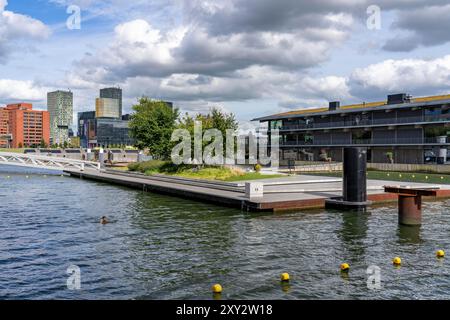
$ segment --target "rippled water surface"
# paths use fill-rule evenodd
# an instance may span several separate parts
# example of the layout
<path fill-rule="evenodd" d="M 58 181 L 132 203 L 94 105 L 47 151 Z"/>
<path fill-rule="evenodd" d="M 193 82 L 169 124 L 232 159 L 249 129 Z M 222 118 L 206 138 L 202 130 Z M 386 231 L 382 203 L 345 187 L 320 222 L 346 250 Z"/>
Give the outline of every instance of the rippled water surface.
<path fill-rule="evenodd" d="M 210 286 L 215 283 L 221 283 L 225 289 L 222 298 L 241 299 L 425 299 L 450 298 L 450 261 L 435 259 L 435 251 L 440 248 L 450 252 L 450 202 L 427 202 L 424 206 L 424 223 L 421 228 L 399 227 L 397 223 L 396 205 L 375 208 L 363 215 L 320 210 L 279 214 L 248 214 L 237 210 L 148 193 L 41 172 L 27 172 L 22 169 L 0 167 L 0 298 L 17 299 L 211 299 Z M 372 264 L 381 267 L 382 290 L 368 290 L 366 269 Z M 67 290 L 67 269 L 72 264 L 81 268 L 81 291 Z M 290 285 L 281 286 L 278 280 L 280 272 L 290 272 L 292 280 Z M 338 267 L 344 261 L 351 264 L 351 273 L 343 278 Z M 399 255 L 403 260 L 402 268 L 393 268 L 391 258 Z M 113 223 L 103 226 L 97 222 L 102 215 L 108 216 Z"/>

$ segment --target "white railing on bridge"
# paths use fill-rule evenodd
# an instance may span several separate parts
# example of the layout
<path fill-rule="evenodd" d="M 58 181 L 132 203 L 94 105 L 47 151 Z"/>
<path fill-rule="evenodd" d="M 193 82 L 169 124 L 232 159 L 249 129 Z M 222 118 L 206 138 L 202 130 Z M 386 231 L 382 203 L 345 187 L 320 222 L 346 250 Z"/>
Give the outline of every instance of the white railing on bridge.
<path fill-rule="evenodd" d="M 83 171 L 86 169 L 91 169 L 100 170 L 101 166 L 99 162 L 95 162 L 48 156 L 44 156 L 27 154 L 14 153 L 0 152 L 0 164 L 25 167 L 45 169 L 52 170 L 63 170 L 74 169 Z"/>

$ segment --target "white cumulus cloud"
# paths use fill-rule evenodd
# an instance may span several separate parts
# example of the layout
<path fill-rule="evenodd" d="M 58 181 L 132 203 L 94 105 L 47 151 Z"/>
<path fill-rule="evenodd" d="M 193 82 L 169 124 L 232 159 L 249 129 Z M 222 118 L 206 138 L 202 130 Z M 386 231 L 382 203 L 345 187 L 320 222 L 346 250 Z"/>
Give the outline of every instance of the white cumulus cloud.
<path fill-rule="evenodd" d="M 356 69 L 351 75 L 349 81 L 349 85 L 351 89 L 351 93 L 356 96 L 379 97 L 389 93 L 401 92 L 410 93 L 416 95 L 422 95 L 442 93 L 448 93 L 450 90 L 450 54 L 443 57 L 429 60 L 417 59 L 388 60 L 362 68 Z"/>
<path fill-rule="evenodd" d="M 406 92 L 416 95 L 434 94 L 447 91 L 449 83 L 448 57 L 431 60 L 416 59 L 390 60 L 386 52 L 380 51 L 380 63 L 352 70 L 348 67 L 345 75 L 336 76 L 333 68 L 325 64 L 337 54 L 346 54 L 352 60 L 351 42 L 356 31 L 361 37 L 367 34 L 356 28 L 365 28 L 367 7 L 374 1 L 364 0 L 323 0 L 317 1 L 295 0 L 195 0 L 189 1 L 165 0 L 155 2 L 173 7 L 174 3 L 178 4 L 178 23 L 169 27 L 154 17 L 145 5 L 149 1 L 134 1 L 110 0 L 101 2 L 78 0 L 78 4 L 86 6 L 88 11 L 107 12 L 107 7 L 129 11 L 139 5 L 143 8 L 140 18 L 118 19 L 108 45 L 92 50 L 74 63 L 75 67 L 67 73 L 67 84 L 73 88 L 96 91 L 100 86 L 121 85 L 124 89 L 125 99 L 132 100 L 144 94 L 155 98 L 175 101 L 191 106 L 225 102 L 249 102 L 265 100 L 278 101 L 280 106 L 291 108 L 326 105 L 327 100 L 341 100 L 344 104 L 383 98 L 390 92 Z M 392 32 L 380 35 L 380 44 L 397 35 L 397 31 L 409 31 L 417 38 L 417 30 L 424 29 L 435 41 L 420 44 L 429 45 L 444 43 L 448 37 L 445 26 L 436 32 L 440 19 L 433 21 L 434 14 L 445 15 L 448 0 L 407 0 L 395 1 L 381 0 L 377 3 L 384 11 L 389 11 L 396 24 Z M 389 50 L 404 50 L 411 42 L 401 38 Z M 67 0 L 53 0 L 66 5 Z M 358 57 L 357 61 L 371 61 Z M 412 16 L 418 19 L 406 19 Z"/>
<path fill-rule="evenodd" d="M 45 101 L 48 88 L 41 86 L 37 84 L 32 81 L 26 81 L 7 79 L 0 79 L 0 103 L 6 104 L 7 103 L 17 101 L 37 101 L 41 102 Z"/>
<path fill-rule="evenodd" d="M 5 9 L 8 3 L 6 0 L 0 0 L 0 63 L 5 63 L 7 58 L 13 50 L 17 48 L 19 41 L 25 39 L 44 39 L 50 35 L 50 29 L 42 22 L 25 15 L 15 13 Z"/>

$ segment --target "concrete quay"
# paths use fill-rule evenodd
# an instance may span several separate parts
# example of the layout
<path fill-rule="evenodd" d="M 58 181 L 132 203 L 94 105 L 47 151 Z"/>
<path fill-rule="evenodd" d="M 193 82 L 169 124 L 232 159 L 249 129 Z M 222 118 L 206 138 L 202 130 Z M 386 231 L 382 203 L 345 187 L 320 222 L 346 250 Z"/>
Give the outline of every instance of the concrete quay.
<path fill-rule="evenodd" d="M 245 191 L 245 181 L 234 183 L 199 180 L 159 175 L 152 176 L 109 170 L 98 171 L 94 170 L 68 170 L 63 171 L 73 177 L 119 185 L 136 189 L 146 192 L 152 192 L 237 208 L 249 211 L 280 211 L 319 208 L 324 208 L 326 199 L 342 196 L 342 179 L 314 176 L 302 175 L 252 181 L 264 185 L 264 192 L 262 197 L 247 198 Z M 368 180 L 367 185 L 368 199 L 375 204 L 385 202 L 397 201 L 397 195 L 384 192 L 384 186 L 398 186 L 413 188 L 437 189 L 437 198 L 450 198 L 450 185 L 444 185 L 413 183 L 401 183 L 392 181 Z"/>

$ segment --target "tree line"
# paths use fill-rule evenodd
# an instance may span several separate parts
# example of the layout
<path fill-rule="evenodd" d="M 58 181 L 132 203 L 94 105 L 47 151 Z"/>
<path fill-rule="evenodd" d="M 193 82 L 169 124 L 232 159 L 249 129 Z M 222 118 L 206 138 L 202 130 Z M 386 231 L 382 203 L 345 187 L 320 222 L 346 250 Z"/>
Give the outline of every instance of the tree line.
<path fill-rule="evenodd" d="M 218 129 L 225 136 L 227 129 L 238 130 L 238 123 L 233 113 L 226 113 L 215 107 L 211 109 L 209 113 L 205 114 L 199 113 L 193 116 L 187 113 L 181 116 L 179 109 L 170 107 L 166 102 L 152 100 L 146 97 L 144 97 L 139 100 L 138 104 L 134 105 L 129 126 L 131 135 L 136 140 L 136 147 L 143 150 L 148 150 L 151 155 L 158 159 L 165 160 L 170 159 L 172 150 L 176 143 L 171 142 L 172 132 L 177 129 L 187 129 L 194 137 L 194 123 L 199 120 L 202 124 L 202 129 L 203 133 L 209 129 Z"/>

